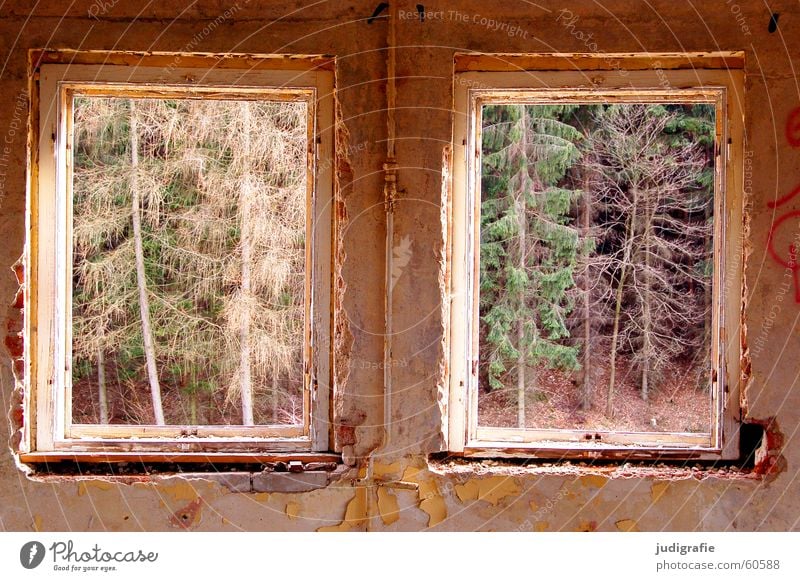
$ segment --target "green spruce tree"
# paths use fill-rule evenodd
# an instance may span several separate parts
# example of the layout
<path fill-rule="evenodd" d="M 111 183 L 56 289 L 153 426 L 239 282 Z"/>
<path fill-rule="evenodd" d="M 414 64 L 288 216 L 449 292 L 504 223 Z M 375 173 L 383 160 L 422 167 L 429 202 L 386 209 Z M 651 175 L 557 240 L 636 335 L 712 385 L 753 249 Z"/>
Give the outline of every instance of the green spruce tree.
<path fill-rule="evenodd" d="M 536 391 L 537 380 L 531 368 L 543 365 L 560 369 L 578 369 L 577 347 L 567 344 L 566 317 L 574 305 L 570 291 L 575 287 L 573 276 L 580 245 L 578 232 L 571 222 L 570 209 L 580 192 L 562 186 L 567 171 L 581 157 L 577 144 L 582 135 L 565 120 L 576 107 L 568 105 L 484 105 L 482 119 L 480 275 L 481 359 L 489 389 L 508 388 L 516 378 L 517 424 L 525 428 L 525 394 Z"/>

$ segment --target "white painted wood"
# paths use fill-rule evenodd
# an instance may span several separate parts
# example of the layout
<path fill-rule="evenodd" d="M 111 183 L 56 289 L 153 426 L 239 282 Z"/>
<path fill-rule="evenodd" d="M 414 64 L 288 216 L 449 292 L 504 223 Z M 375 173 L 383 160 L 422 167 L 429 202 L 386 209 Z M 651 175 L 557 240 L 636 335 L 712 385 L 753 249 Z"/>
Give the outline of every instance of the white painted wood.
<path fill-rule="evenodd" d="M 486 428 L 477 426 L 477 379 L 471 370 L 477 357 L 477 324 L 476 307 L 478 260 L 479 179 L 480 133 L 478 120 L 482 104 L 494 102 L 510 103 L 675 102 L 709 103 L 716 104 L 721 157 L 717 165 L 715 196 L 712 365 L 717 381 L 713 386 L 713 428 L 710 434 L 603 432 L 600 436 L 604 446 L 649 450 L 654 457 L 665 452 L 731 460 L 738 457 L 738 431 L 740 416 L 742 283 L 743 267 L 741 238 L 743 231 L 743 74 L 742 70 L 702 69 L 702 63 L 730 59 L 741 66 L 741 53 L 718 53 L 698 55 L 664 55 L 647 66 L 641 55 L 619 55 L 620 66 L 609 69 L 596 56 L 582 55 L 582 62 L 595 65 L 597 70 L 522 70 L 518 67 L 503 68 L 493 56 L 457 55 L 457 65 L 472 70 L 456 73 L 454 85 L 454 136 L 452 276 L 450 347 L 449 448 L 451 452 L 475 455 L 534 456 L 540 449 L 568 451 L 591 458 L 598 450 L 597 440 L 587 441 L 585 430 L 543 430 Z M 546 55 L 539 63 L 552 69 L 570 55 Z M 531 69 L 537 62 L 537 58 L 529 55 L 522 60 Z M 695 58 L 696 66 L 687 67 L 687 57 Z M 500 68 L 489 73 L 479 69 L 483 66 Z M 628 56 L 633 69 L 624 70 Z M 663 68 L 654 68 L 656 62 L 663 62 Z"/>
<path fill-rule="evenodd" d="M 26 397 L 36 405 L 36 417 L 25 426 L 36 437 L 31 447 L 35 452 L 66 451 L 112 452 L 122 447 L 127 450 L 186 451 L 187 446 L 200 453 L 203 449 L 275 451 L 328 450 L 330 424 L 332 311 L 331 297 L 333 246 L 332 235 L 334 108 L 334 71 L 314 69 L 316 60 L 309 58 L 307 68 L 264 70 L 249 62 L 249 69 L 215 68 L 215 59 L 208 59 L 206 68 L 148 67 L 146 56 L 138 66 L 42 64 L 39 73 L 39 126 L 34 135 L 38 160 L 34 160 L 36 183 L 31 186 L 28 297 L 34 305 L 28 320 L 31 377 Z M 309 106 L 309 154 L 307 230 L 305 363 L 304 375 L 304 422 L 303 426 L 153 426 L 71 425 L 71 294 L 69 287 L 71 268 L 71 207 L 69 187 L 71 180 L 71 98 L 72 93 L 138 97 L 148 96 L 221 99 L 237 98 L 306 101 Z"/>

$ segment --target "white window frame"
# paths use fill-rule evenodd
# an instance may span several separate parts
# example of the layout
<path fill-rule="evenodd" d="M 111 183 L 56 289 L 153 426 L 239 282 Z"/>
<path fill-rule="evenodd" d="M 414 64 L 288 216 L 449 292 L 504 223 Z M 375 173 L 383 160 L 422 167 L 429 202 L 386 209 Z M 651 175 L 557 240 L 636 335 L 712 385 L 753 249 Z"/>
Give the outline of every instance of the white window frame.
<path fill-rule="evenodd" d="M 151 67 L 145 58 L 135 66 L 120 64 L 42 64 L 35 72 L 31 135 L 32 140 L 27 221 L 26 263 L 27 267 L 25 329 L 26 392 L 25 399 L 26 418 L 20 452 L 25 461 L 47 460 L 64 455 L 75 458 L 137 454 L 156 460 L 161 453 L 172 459 L 207 461 L 219 454 L 224 461 L 245 461 L 260 455 L 278 453 L 324 452 L 330 450 L 331 350 L 332 231 L 334 111 L 334 73 L 331 67 L 323 69 L 312 56 L 304 69 L 300 58 L 292 60 L 292 67 L 270 67 L 271 62 L 280 65 L 284 59 L 228 58 L 233 67 L 217 67 L 221 59 L 192 57 L 191 66 L 175 67 L 181 57 L 172 57 L 173 66 L 163 67 L 164 55 Z M 306 279 L 303 383 L 304 419 L 303 426 L 175 426 L 73 425 L 71 419 L 71 157 L 72 124 L 71 99 L 74 94 L 105 96 L 156 96 L 164 98 L 255 99 L 302 101 L 308 103 L 308 185 L 306 215 Z"/>
<path fill-rule="evenodd" d="M 741 52 L 691 58 L 686 55 L 566 55 L 498 56 L 462 55 L 465 66 L 460 68 L 457 55 L 454 83 L 454 117 L 451 219 L 450 348 L 448 415 L 445 430 L 449 452 L 458 455 L 483 457 L 500 456 L 544 458 L 636 459 L 735 459 L 739 457 L 741 358 L 743 195 L 743 72 L 740 67 L 729 68 L 730 60 L 739 64 Z M 712 377 L 712 432 L 705 434 L 546 429 L 493 428 L 478 426 L 478 256 L 480 144 L 480 107 L 483 102 L 553 103 L 557 101 L 577 103 L 608 102 L 714 102 L 717 110 L 717 159 L 715 165 L 715 202 L 713 298 Z"/>

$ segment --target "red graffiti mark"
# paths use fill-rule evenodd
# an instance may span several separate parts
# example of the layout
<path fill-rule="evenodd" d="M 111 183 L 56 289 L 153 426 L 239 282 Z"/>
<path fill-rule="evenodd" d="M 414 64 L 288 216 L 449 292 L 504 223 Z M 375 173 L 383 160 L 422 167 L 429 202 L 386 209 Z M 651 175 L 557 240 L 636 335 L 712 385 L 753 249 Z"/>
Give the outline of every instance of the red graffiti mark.
<path fill-rule="evenodd" d="M 788 246 L 788 260 L 781 255 L 775 248 L 775 242 L 776 234 L 780 227 L 789 220 L 794 217 L 800 217 L 800 210 L 794 210 L 783 215 L 774 222 L 769 232 L 767 247 L 770 255 L 777 263 L 792 271 L 794 280 L 795 294 L 795 301 L 800 304 L 800 265 L 797 260 L 798 248 L 794 241 Z"/>
<path fill-rule="evenodd" d="M 773 208 L 777 208 L 787 203 L 796 196 L 800 193 L 800 186 L 798 186 L 788 194 L 774 201 L 768 202 L 768 207 Z"/>
<path fill-rule="evenodd" d="M 795 148 L 800 147 L 800 108 L 795 108 L 790 114 L 788 118 L 785 131 L 786 135 L 786 139 L 790 146 Z"/>

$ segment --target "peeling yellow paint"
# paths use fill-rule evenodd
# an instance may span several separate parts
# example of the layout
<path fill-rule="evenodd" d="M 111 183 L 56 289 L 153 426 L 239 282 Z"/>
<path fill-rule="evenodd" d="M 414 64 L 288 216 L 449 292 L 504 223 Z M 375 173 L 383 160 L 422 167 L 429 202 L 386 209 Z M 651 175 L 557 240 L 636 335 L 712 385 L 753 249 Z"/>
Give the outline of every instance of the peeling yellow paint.
<path fill-rule="evenodd" d="M 106 481 L 101 480 L 91 481 L 80 481 L 78 484 L 78 490 L 77 492 L 78 496 L 83 496 L 91 491 L 88 489 L 96 489 L 100 491 L 106 491 L 114 489 L 114 484 Z"/>
<path fill-rule="evenodd" d="M 436 496 L 420 501 L 419 508 L 429 514 L 428 527 L 432 527 L 443 521 L 447 516 L 447 509 L 444 500 L 441 496 Z"/>
<path fill-rule="evenodd" d="M 539 507 L 539 506 L 536 502 L 532 500 L 529 504 L 531 510 L 533 511 L 537 511 Z"/>
<path fill-rule="evenodd" d="M 432 527 L 443 521 L 447 516 L 447 510 L 445 502 L 441 495 L 435 480 L 430 478 L 426 479 L 418 479 L 417 476 L 423 470 L 408 466 L 404 472 L 402 477 L 404 481 L 416 482 L 419 486 L 418 490 L 419 508 L 429 515 L 427 527 Z"/>
<path fill-rule="evenodd" d="M 42 530 L 42 519 L 41 515 L 34 515 L 34 528 L 36 532 L 41 532 Z"/>
<path fill-rule="evenodd" d="M 521 490 L 515 479 L 503 476 L 492 476 L 492 477 L 481 479 L 471 479 L 462 485 L 455 485 L 456 494 L 463 503 L 469 500 L 484 500 L 495 506 L 506 496 L 516 496 L 520 494 Z"/>
<path fill-rule="evenodd" d="M 669 486 L 669 482 L 654 482 L 651 487 L 651 495 L 653 503 L 657 502 L 666 492 Z"/>
<path fill-rule="evenodd" d="M 397 497 L 384 487 L 379 487 L 377 491 L 378 503 L 378 507 L 382 521 L 386 525 L 390 525 L 398 521 L 400 517 L 399 512 L 399 507 Z"/>
<path fill-rule="evenodd" d="M 478 485 L 476 481 L 471 479 L 465 483 L 455 485 L 456 494 L 462 503 L 466 502 L 469 500 L 476 500 L 478 497 Z"/>
<path fill-rule="evenodd" d="M 317 531 L 322 532 L 345 532 L 350 530 L 355 527 L 362 525 L 367 521 L 367 489 L 363 487 L 358 487 L 353 498 L 348 503 L 343 521 L 338 525 L 326 526 L 318 528 Z"/>
<path fill-rule="evenodd" d="M 286 504 L 285 511 L 286 515 L 292 520 L 295 520 L 299 514 L 301 506 L 298 502 L 291 501 Z"/>
<path fill-rule="evenodd" d="M 373 474 L 376 479 L 380 479 L 387 475 L 399 474 L 401 467 L 401 462 L 395 462 L 397 463 L 385 464 L 375 463 L 373 467 Z"/>
<path fill-rule="evenodd" d="M 594 521 L 581 521 L 577 528 L 574 530 L 577 532 L 594 532 L 597 527 L 597 523 Z"/>
<path fill-rule="evenodd" d="M 623 519 L 616 522 L 615 524 L 618 530 L 625 532 L 639 532 L 640 530 L 636 521 L 629 519 Z"/>
<path fill-rule="evenodd" d="M 540 522 L 537 522 L 534 527 L 536 532 L 543 532 L 549 529 L 551 525 L 547 522 L 542 522 L 544 521 Z"/>
<path fill-rule="evenodd" d="M 581 485 L 588 486 L 598 488 L 602 488 L 608 482 L 608 478 L 603 476 L 595 475 L 588 475 L 580 478 Z"/>
<path fill-rule="evenodd" d="M 161 486 L 161 491 L 165 494 L 169 496 L 175 501 L 194 501 L 199 497 L 195 486 L 188 482 L 176 479 L 174 483 L 165 484 Z"/>
<path fill-rule="evenodd" d="M 253 498 L 256 502 L 265 503 L 269 500 L 270 496 L 270 493 L 264 492 L 258 492 L 253 495 Z"/>

